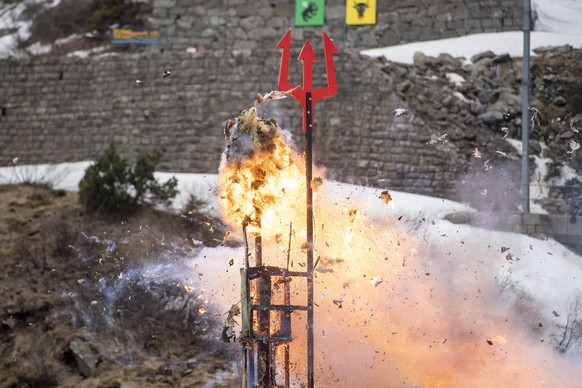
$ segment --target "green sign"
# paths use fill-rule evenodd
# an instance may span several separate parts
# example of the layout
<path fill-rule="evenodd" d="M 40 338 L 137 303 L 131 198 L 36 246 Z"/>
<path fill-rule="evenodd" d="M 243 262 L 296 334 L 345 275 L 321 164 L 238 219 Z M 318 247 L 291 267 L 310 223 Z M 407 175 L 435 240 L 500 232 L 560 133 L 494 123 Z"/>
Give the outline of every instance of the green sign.
<path fill-rule="evenodd" d="M 319 26 L 324 24 L 324 14 L 325 0 L 296 0 L 295 5 L 295 26 Z"/>

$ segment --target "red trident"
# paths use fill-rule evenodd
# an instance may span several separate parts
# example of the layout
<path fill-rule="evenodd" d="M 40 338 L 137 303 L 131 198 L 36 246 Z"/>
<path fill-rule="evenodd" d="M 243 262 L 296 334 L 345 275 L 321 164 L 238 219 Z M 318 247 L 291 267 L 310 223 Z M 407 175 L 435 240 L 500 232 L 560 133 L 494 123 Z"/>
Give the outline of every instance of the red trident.
<path fill-rule="evenodd" d="M 313 125 L 312 121 L 308 123 L 307 115 L 313 112 L 307 110 L 307 105 L 310 101 L 313 108 L 317 102 L 322 99 L 333 96 L 337 93 L 337 86 L 332 54 L 338 52 L 338 50 L 332 41 L 324 31 L 323 35 L 325 63 L 328 83 L 327 87 L 318 88 L 314 92 L 312 89 L 312 63 L 317 61 L 309 40 L 306 41 L 299 55 L 298 60 L 303 61 L 303 87 L 300 88 L 288 82 L 288 74 L 290 58 L 290 50 L 291 30 L 289 30 L 275 47 L 283 49 L 278 82 L 278 88 L 282 91 L 288 92 L 300 103 L 303 108 L 303 131 L 307 133 L 308 124 Z"/>
<path fill-rule="evenodd" d="M 303 106 L 303 130 L 305 134 L 306 175 L 307 241 L 307 267 L 306 271 L 307 283 L 307 350 L 308 388 L 314 388 L 314 339 L 313 332 L 314 320 L 313 297 L 313 208 L 312 175 L 312 147 L 313 111 L 315 104 L 320 100 L 335 95 L 338 91 L 332 54 L 339 51 L 325 32 L 323 34 L 325 62 L 328 86 L 312 91 L 312 63 L 317 61 L 309 41 L 306 41 L 297 59 L 303 61 L 303 88 L 288 83 L 288 70 L 290 58 L 290 50 L 291 30 L 289 30 L 275 47 L 283 49 L 278 84 L 279 90 L 288 92 Z"/>

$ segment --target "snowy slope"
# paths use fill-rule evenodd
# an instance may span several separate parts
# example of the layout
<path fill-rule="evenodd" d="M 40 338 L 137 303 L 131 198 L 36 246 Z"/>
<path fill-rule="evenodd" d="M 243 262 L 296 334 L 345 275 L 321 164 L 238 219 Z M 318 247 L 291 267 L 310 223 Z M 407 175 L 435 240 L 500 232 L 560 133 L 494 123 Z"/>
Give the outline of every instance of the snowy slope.
<path fill-rule="evenodd" d="M 315 331 L 319 357 L 325 357 L 326 368 L 316 372 L 324 382 L 341 377 L 340 387 L 381 384 L 387 377 L 425 381 L 426 374 L 437 373 L 444 365 L 452 372 L 454 386 L 485 386 L 487 382 L 505 383 L 513 378 L 520 382 L 517 386 L 553 386 L 540 383 L 561 381 L 563 387 L 576 387 L 575 381 L 582 381 L 573 361 L 557 355 L 554 350 L 563 331 L 569 308 L 582 283 L 582 258 L 552 239 L 537 239 L 519 234 L 487 230 L 449 222 L 443 218 L 448 214 L 474 211 L 465 205 L 446 200 L 392 191 L 393 208 L 379 198 L 382 189 L 325 181 L 316 196 L 337 207 L 331 214 L 319 213 L 316 218 L 342 217 L 342 209 L 356 209 L 366 219 L 363 228 L 376 234 L 354 245 L 346 245 L 340 257 L 348 264 L 327 268 L 316 276 L 315 302 L 318 307 Z M 168 261 L 155 260 L 142 269 L 142 276 L 173 283 L 179 282 L 203 291 L 206 296 L 225 311 L 240 298 L 240 269 L 244 253 L 243 248 L 220 247 L 204 247 Z M 75 191 L 88 162 L 47 166 L 20 166 L 0 168 L 0 183 L 17 183 L 24 177 L 33 183 L 53 171 L 51 181 L 59 188 Z M 182 196 L 174 203 L 177 210 L 190 193 L 208 199 L 211 213 L 219 214 L 216 192 L 217 175 L 176 174 Z M 323 255 L 325 242 L 317 239 L 315 249 Z M 529 324 L 539 325 L 538 339 L 534 339 Z M 389 340 L 386 344 L 373 340 L 379 332 Z M 173 173 L 156 173 L 160 180 L 168 179 Z M 477 362 L 468 373 L 465 369 L 467 363 Z M 240 231 L 233 225 L 232 234 L 240 238 Z M 398 239 L 398 245 L 388 242 L 385 238 Z M 399 355 L 395 362 L 390 355 L 394 352 Z M 434 350 L 426 349 L 427 344 L 434 344 Z M 405 375 L 396 377 L 400 368 Z M 399 354 L 399 345 L 407 348 Z M 365 256 L 370 248 L 373 256 Z M 365 373 L 365 380 L 356 380 Z"/>

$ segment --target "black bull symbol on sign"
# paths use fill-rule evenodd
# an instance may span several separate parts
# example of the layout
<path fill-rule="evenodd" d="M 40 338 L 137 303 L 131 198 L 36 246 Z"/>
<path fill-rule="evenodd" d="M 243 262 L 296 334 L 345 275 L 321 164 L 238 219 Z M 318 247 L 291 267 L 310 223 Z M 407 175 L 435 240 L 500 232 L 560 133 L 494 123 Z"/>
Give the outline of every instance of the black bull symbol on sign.
<path fill-rule="evenodd" d="M 363 18 L 366 10 L 369 7 L 368 0 L 364 3 L 365 2 L 357 2 L 354 0 L 354 4 L 353 8 L 355 8 L 358 14 L 359 19 L 360 18 Z"/>

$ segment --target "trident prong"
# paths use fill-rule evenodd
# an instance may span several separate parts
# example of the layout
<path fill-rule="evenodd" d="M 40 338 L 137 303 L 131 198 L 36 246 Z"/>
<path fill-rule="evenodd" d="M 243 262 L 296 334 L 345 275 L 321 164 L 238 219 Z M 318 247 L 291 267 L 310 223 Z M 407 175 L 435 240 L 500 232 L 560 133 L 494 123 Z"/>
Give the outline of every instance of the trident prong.
<path fill-rule="evenodd" d="M 323 33 L 324 47 L 324 51 L 326 70 L 328 84 L 327 87 L 318 89 L 313 92 L 313 106 L 321 99 L 333 96 L 337 93 L 337 85 L 334 64 L 332 54 L 338 52 L 338 50 L 333 42 L 325 32 Z"/>
<path fill-rule="evenodd" d="M 279 42 L 276 47 L 283 49 L 281 60 L 280 70 L 279 74 L 278 85 L 279 90 L 283 91 L 287 91 L 295 88 L 296 86 L 289 83 L 288 80 L 288 71 L 290 59 L 290 48 L 291 30 L 288 31 Z"/>

